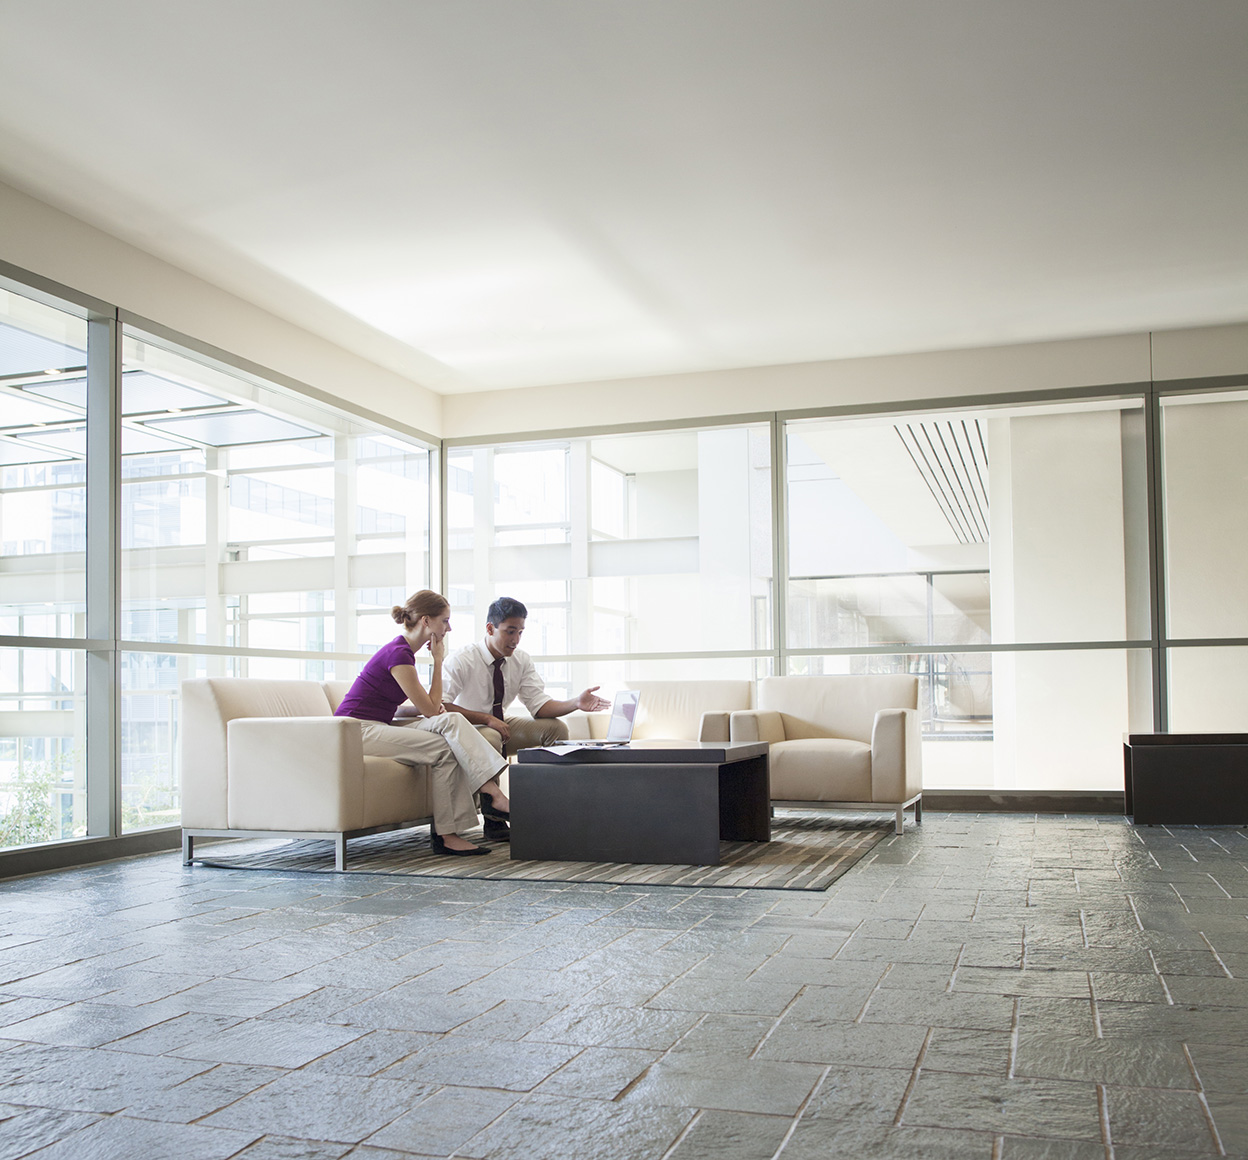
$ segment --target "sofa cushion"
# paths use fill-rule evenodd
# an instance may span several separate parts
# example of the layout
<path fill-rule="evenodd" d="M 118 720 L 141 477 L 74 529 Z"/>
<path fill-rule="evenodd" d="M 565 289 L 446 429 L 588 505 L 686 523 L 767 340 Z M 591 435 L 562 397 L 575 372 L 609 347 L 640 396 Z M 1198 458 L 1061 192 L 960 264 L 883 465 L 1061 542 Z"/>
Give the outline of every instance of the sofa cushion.
<path fill-rule="evenodd" d="M 432 815 L 432 804 L 429 794 L 429 780 L 424 766 L 416 767 L 384 757 L 364 756 L 364 807 L 363 827 L 390 823 L 398 820 L 409 821 Z"/>
<path fill-rule="evenodd" d="M 341 680 L 321 681 L 321 687 L 332 712 L 335 712 L 349 690 L 353 682 Z"/>
<path fill-rule="evenodd" d="M 876 711 L 884 707 L 917 709 L 917 677 L 900 674 L 896 675 L 770 677 L 759 681 L 758 708 L 780 712 L 784 720 L 786 739 L 841 737 L 870 745 Z"/>
<path fill-rule="evenodd" d="M 856 741 L 836 738 L 809 738 L 772 743 L 770 749 L 771 798 L 775 800 L 814 801 L 870 801 L 872 793 L 870 746 Z"/>
<path fill-rule="evenodd" d="M 744 680 L 715 680 L 709 681 L 681 680 L 677 681 L 645 681 L 629 682 L 627 687 L 641 692 L 634 738 L 640 740 L 667 739 L 697 741 L 703 712 L 747 709 L 751 707 L 751 683 Z"/>

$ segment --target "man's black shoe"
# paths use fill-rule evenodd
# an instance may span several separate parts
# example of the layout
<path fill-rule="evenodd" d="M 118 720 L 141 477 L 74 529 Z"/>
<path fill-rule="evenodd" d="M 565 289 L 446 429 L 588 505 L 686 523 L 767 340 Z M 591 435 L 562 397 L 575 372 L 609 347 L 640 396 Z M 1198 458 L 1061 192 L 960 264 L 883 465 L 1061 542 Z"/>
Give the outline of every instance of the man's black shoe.
<path fill-rule="evenodd" d="M 510 838 L 510 830 L 507 822 L 494 819 L 487 816 L 484 820 L 483 829 L 483 835 L 486 840 L 494 841 L 509 842 Z"/>

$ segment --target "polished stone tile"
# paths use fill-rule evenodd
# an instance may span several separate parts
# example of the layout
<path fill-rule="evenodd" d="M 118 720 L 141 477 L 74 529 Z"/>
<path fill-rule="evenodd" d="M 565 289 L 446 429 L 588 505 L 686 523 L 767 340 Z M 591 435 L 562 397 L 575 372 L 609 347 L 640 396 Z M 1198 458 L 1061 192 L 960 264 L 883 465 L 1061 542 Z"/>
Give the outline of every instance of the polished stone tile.
<path fill-rule="evenodd" d="M 578 1099 L 533 1094 L 517 1103 L 457 1149 L 457 1155 L 478 1160 L 566 1160 L 570 1157 L 592 1157 L 596 1160 L 635 1160 L 642 1157 L 662 1157 L 694 1115 L 687 1108 Z"/>
<path fill-rule="evenodd" d="M 519 1097 L 516 1093 L 467 1087 L 446 1086 L 424 1098 L 409 1110 L 369 1137 L 367 1143 L 369 1147 L 387 1148 L 431 1156 L 446 1156 L 460 1151 L 468 1141 L 496 1120 L 517 1102 Z"/>
<path fill-rule="evenodd" d="M 772 1160 L 789 1131 L 792 1121 L 787 1117 L 716 1111 L 707 1111 L 699 1114 L 670 1155 L 669 1160 L 723 1160 L 726 1156 L 738 1160 Z"/>
<path fill-rule="evenodd" d="M 257 1134 L 275 1134 L 356 1144 L 398 1118 L 418 1101 L 428 1090 L 417 1084 L 381 1078 L 376 1079 L 289 1072 L 201 1121 L 205 1126 L 239 1130 L 258 1130 Z"/>
<path fill-rule="evenodd" d="M 528 1034 L 526 1040 L 586 1046 L 632 1047 L 657 1051 L 667 1050 L 698 1023 L 700 1015 L 682 1011 L 661 1011 L 608 1005 L 566 1009 Z"/>
<path fill-rule="evenodd" d="M 1096 1140 L 1102 1136 L 1096 1089 L 1093 1083 L 1072 1083 L 1035 1079 L 1004 1079 L 923 1071 L 920 1075 L 901 1119 L 903 1124 L 962 1128 L 977 1131 L 1010 1131 L 1018 1134 Z"/>
<path fill-rule="evenodd" d="M 175 1123 L 191 1123 L 225 1107 L 282 1076 L 284 1072 L 274 1068 L 232 1065 L 225 1064 L 214 1067 L 160 1092 L 141 1091 L 125 1110 L 127 1116 Z"/>
<path fill-rule="evenodd" d="M 755 1058 L 794 1062 L 820 1063 L 832 1065 L 910 1069 L 915 1065 L 920 1050 L 929 1032 L 922 1026 L 841 1023 L 786 1017 L 758 1049 Z"/>
<path fill-rule="evenodd" d="M 1194 1144 L 1203 1143 L 1203 1150 L 1214 1155 L 1218 1149 L 1199 1096 L 1192 1092 L 1166 1091 L 1127 1087 L 1110 1087 L 1107 1093 L 1108 1114 L 1111 1137 L 1115 1144 L 1132 1144 L 1161 1149 L 1192 1149 Z"/>
<path fill-rule="evenodd" d="M 444 1084 L 471 1086 L 488 1076 L 489 1086 L 516 1091 L 529 1091 L 579 1053 L 577 1048 L 557 1043 L 523 1042 L 496 1043 L 475 1038 L 449 1036 L 433 1043 L 387 1069 L 384 1078 L 405 1080 L 428 1086 Z"/>
<path fill-rule="evenodd" d="M 1106 1150 L 1104 1144 L 1081 1140 L 1058 1140 L 1011 1136 L 1005 1136 L 1001 1142 L 999 1160 L 1106 1160 Z"/>
<path fill-rule="evenodd" d="M 100 1116 L 41 1107 L 22 1107 L 10 1106 L 4 1108 L 4 1115 L 0 1119 L 0 1160 L 16 1160 L 78 1132 L 100 1120 Z"/>
<path fill-rule="evenodd" d="M 751 980 L 721 982 L 685 977 L 671 984 L 648 1001 L 647 1006 L 654 1009 L 702 1012 L 707 1013 L 724 1011 L 740 1014 L 779 1016 L 797 996 L 800 988 L 796 983 L 759 983 Z"/>
<path fill-rule="evenodd" d="M 1083 998 L 1092 997 L 1087 971 L 1063 970 L 1016 970 L 969 967 L 959 967 L 953 982 L 953 992 L 979 992 L 996 995 Z"/>
<path fill-rule="evenodd" d="M 332 1016 L 332 1022 L 370 1030 L 396 1030 L 400 1031 L 447 1032 L 480 1016 L 500 1003 L 502 996 L 481 996 L 469 998 L 432 992 L 420 986 L 419 980 L 389 989 L 379 995 L 344 1008 Z"/>
<path fill-rule="evenodd" d="M 84 1002 L 71 1004 L 0 1029 L 0 1037 L 27 1042 L 80 1047 L 98 1047 L 164 1022 L 170 1016 L 166 1013 L 123 1007 L 113 1007 Z"/>
<path fill-rule="evenodd" d="M 170 1013 L 193 1012 L 246 1016 L 258 1016 L 313 992 L 316 988 L 311 985 L 286 982 L 265 982 L 224 977 L 215 979 L 183 991 L 168 999 L 162 1001 L 162 1009 Z"/>
<path fill-rule="evenodd" d="M 168 1053 L 181 1058 L 294 1069 L 311 1062 L 361 1037 L 363 1032 L 338 1026 L 308 1025 L 286 1021 L 250 1020 L 190 1042 Z"/>
<path fill-rule="evenodd" d="M 1105 1160 L 1096 1085 L 1101 1085 L 1115 1160 L 1158 1160 L 1214 1153 L 1193 1067 L 1228 1155 L 1248 1155 L 1244 1045 L 1248 1040 L 1248 1006 L 1240 992 L 1248 975 L 1248 843 L 1233 831 L 1133 829 L 1120 818 L 929 814 L 926 826 L 887 841 L 823 894 L 240 873 L 182 869 L 173 853 L 0 883 L 0 1026 L 92 1047 L 0 1038 L 0 1160 L 97 1134 L 101 1155 L 115 1144 L 98 1123 L 147 1123 L 153 1139 L 208 1150 L 240 1131 L 253 1160 L 396 1160 L 412 1156 L 525 1157 L 588 1155 L 634 1160 L 773 1157 L 796 1160 L 833 1155 L 1011 1160 Z"/>
<path fill-rule="evenodd" d="M 262 1134 L 252 1130 L 234 1131 L 195 1125 L 158 1123 L 116 1115 L 83 1128 L 39 1152 L 39 1160 L 132 1160 L 136 1157 L 176 1156 L 180 1160 L 228 1160 Z"/>
<path fill-rule="evenodd" d="M 136 1092 L 164 1091 L 212 1067 L 205 1063 L 147 1057 L 100 1050 L 41 1045 L 19 1044 L 0 1054 L 0 1088 L 9 1102 L 70 1111 L 117 1112 L 133 1102 Z"/>
<path fill-rule="evenodd" d="M 660 1056 L 658 1052 L 630 1049 L 599 1047 L 587 1047 L 542 1082 L 536 1090 L 546 1094 L 564 1095 L 586 1099 L 614 1100 L 626 1092 Z"/>
<path fill-rule="evenodd" d="M 709 1014 L 701 1019 L 675 1046 L 675 1050 L 743 1057 L 750 1055 L 776 1026 L 775 1018 L 760 1016 L 742 1016 L 722 1014 Z"/>
<path fill-rule="evenodd" d="M 1003 1078 L 1007 1075 L 1011 1056 L 1011 1033 L 1005 1032 L 935 1028 L 932 1033 L 923 1056 L 924 1071 L 943 1071 L 984 1075 Z"/>
<path fill-rule="evenodd" d="M 1194 1088 L 1194 1080 L 1181 1046 L 1171 1041 L 1163 1040 L 1139 1042 L 1119 1039 L 1099 1039 L 1076 1035 L 1049 1033 L 1020 1036 L 1013 1072 L 1014 1076 L 1087 1081 L 1106 1084 L 1156 1088 Z"/>
<path fill-rule="evenodd" d="M 809 1122 L 801 1120 L 782 1154 L 784 1160 L 826 1160 L 830 1157 L 850 1156 L 864 1160 L 994 1160 L 994 1142 L 991 1134 L 921 1127 L 877 1126 L 854 1120 Z"/>
<path fill-rule="evenodd" d="M 665 1056 L 651 1067 L 628 1095 L 629 1101 L 657 1103 L 669 1106 L 711 1108 L 722 1110 L 794 1115 L 822 1076 L 824 1069 L 817 1065 L 776 1061 L 733 1059 L 715 1055 L 675 1052 Z"/>
<path fill-rule="evenodd" d="M 275 1135 L 269 1135 L 251 1145 L 231 1160 L 340 1160 L 353 1152 L 350 1145 L 303 1140 Z M 374 1160 L 382 1160 L 379 1153 L 374 1155 Z M 363 1160 L 363 1156 L 356 1159 Z"/>
<path fill-rule="evenodd" d="M 873 994 L 861 1019 L 866 1023 L 903 1023 L 964 1029 L 1010 1030 L 1014 1017 L 1014 1001 L 1009 995 L 966 992 L 939 993 L 911 990 L 890 990 L 880 989 Z"/>

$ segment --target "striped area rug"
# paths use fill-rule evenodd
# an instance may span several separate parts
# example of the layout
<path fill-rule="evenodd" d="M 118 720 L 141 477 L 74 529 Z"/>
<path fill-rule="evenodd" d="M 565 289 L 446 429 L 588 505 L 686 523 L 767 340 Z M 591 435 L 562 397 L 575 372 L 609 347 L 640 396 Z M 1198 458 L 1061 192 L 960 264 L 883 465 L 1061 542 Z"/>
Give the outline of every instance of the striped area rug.
<path fill-rule="evenodd" d="M 817 891 L 826 889 L 892 831 L 891 817 L 779 810 L 773 820 L 772 839 L 769 843 L 721 842 L 721 864 L 708 866 L 510 860 L 507 843 L 488 843 L 472 832 L 467 836 L 492 847 L 492 855 L 481 858 L 466 858 L 432 854 L 425 828 L 351 839 L 347 848 L 348 873 L 503 880 L 678 886 L 690 888 L 744 888 Z M 316 873 L 335 873 L 332 845 L 329 841 L 256 839 L 224 842 L 204 847 L 198 864 L 217 868 Z"/>

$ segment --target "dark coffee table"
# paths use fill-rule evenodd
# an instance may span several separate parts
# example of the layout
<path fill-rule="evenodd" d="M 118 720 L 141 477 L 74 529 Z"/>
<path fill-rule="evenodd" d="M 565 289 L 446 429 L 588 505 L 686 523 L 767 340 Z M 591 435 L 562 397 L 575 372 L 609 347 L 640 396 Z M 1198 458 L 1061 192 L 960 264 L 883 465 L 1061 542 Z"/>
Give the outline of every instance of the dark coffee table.
<path fill-rule="evenodd" d="M 508 775 L 511 810 L 511 853 L 512 859 L 671 864 L 718 865 L 720 840 L 770 841 L 770 799 L 768 745 L 764 743 L 692 743 L 670 748 L 653 742 L 625 747 L 580 749 L 563 755 L 539 749 L 522 749 Z"/>

